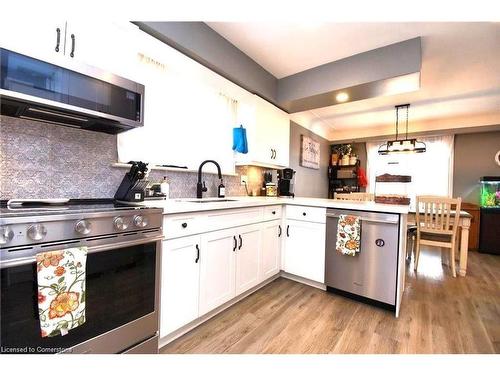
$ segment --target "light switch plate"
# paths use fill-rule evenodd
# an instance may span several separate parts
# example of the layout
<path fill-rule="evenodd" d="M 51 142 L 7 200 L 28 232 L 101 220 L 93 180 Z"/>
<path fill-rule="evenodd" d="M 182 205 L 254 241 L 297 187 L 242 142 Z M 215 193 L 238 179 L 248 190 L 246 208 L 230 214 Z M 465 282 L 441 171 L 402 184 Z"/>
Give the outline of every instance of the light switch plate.
<path fill-rule="evenodd" d="M 245 185 L 245 181 L 248 185 L 248 182 L 247 175 L 240 175 L 240 183 L 241 185 Z"/>

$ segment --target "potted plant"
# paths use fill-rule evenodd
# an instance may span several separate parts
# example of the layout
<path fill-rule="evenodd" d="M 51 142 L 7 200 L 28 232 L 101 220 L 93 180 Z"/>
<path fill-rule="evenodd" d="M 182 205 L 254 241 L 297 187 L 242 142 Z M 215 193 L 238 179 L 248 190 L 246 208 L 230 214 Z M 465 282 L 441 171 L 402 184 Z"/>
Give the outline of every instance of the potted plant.
<path fill-rule="evenodd" d="M 349 165 L 349 159 L 352 152 L 352 148 L 351 144 L 341 144 L 343 145 L 339 145 L 339 151 L 342 156 L 341 165 Z"/>

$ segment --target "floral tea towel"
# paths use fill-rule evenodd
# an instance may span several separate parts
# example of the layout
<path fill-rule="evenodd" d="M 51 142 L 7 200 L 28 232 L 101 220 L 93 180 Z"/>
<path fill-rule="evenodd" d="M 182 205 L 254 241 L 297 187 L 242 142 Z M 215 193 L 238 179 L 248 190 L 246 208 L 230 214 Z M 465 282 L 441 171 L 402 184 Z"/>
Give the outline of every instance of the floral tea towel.
<path fill-rule="evenodd" d="M 340 214 L 339 217 L 337 231 L 336 250 L 342 254 L 346 255 L 355 256 L 360 250 L 361 225 L 359 216 L 345 215 Z"/>
<path fill-rule="evenodd" d="M 41 334 L 42 338 L 68 334 L 68 331 L 85 323 L 85 292 L 86 270 L 87 247 L 79 247 L 40 253 L 36 255 L 38 290 L 38 304 Z"/>

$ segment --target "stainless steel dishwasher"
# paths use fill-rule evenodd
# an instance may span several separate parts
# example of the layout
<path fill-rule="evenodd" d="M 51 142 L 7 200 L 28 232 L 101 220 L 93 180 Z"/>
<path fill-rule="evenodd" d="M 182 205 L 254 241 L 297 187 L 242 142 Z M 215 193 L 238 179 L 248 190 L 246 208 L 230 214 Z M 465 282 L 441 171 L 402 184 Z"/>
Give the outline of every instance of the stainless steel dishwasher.
<path fill-rule="evenodd" d="M 327 290 L 365 301 L 391 308 L 396 306 L 397 269 L 398 263 L 398 250 L 399 214 L 395 214 L 335 209 L 327 209 L 327 218 L 325 278 Z M 361 225 L 361 243 L 360 252 L 354 256 L 344 255 L 336 251 L 336 245 L 338 221 L 341 214 L 359 216 Z"/>

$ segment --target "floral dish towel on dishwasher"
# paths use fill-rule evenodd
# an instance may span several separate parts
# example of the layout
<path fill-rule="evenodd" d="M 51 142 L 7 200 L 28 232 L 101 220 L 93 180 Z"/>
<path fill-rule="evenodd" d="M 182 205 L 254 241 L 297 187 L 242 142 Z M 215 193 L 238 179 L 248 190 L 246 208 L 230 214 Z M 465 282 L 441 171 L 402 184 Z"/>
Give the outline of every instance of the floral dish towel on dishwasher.
<path fill-rule="evenodd" d="M 87 247 L 77 247 L 40 253 L 36 255 L 38 291 L 38 305 L 41 334 L 42 338 L 68 334 L 68 331 L 85 323 L 85 292 L 86 270 Z"/>
<path fill-rule="evenodd" d="M 337 231 L 336 251 L 344 255 L 354 256 L 360 251 L 361 229 L 361 225 L 359 216 L 345 215 L 339 215 Z"/>

